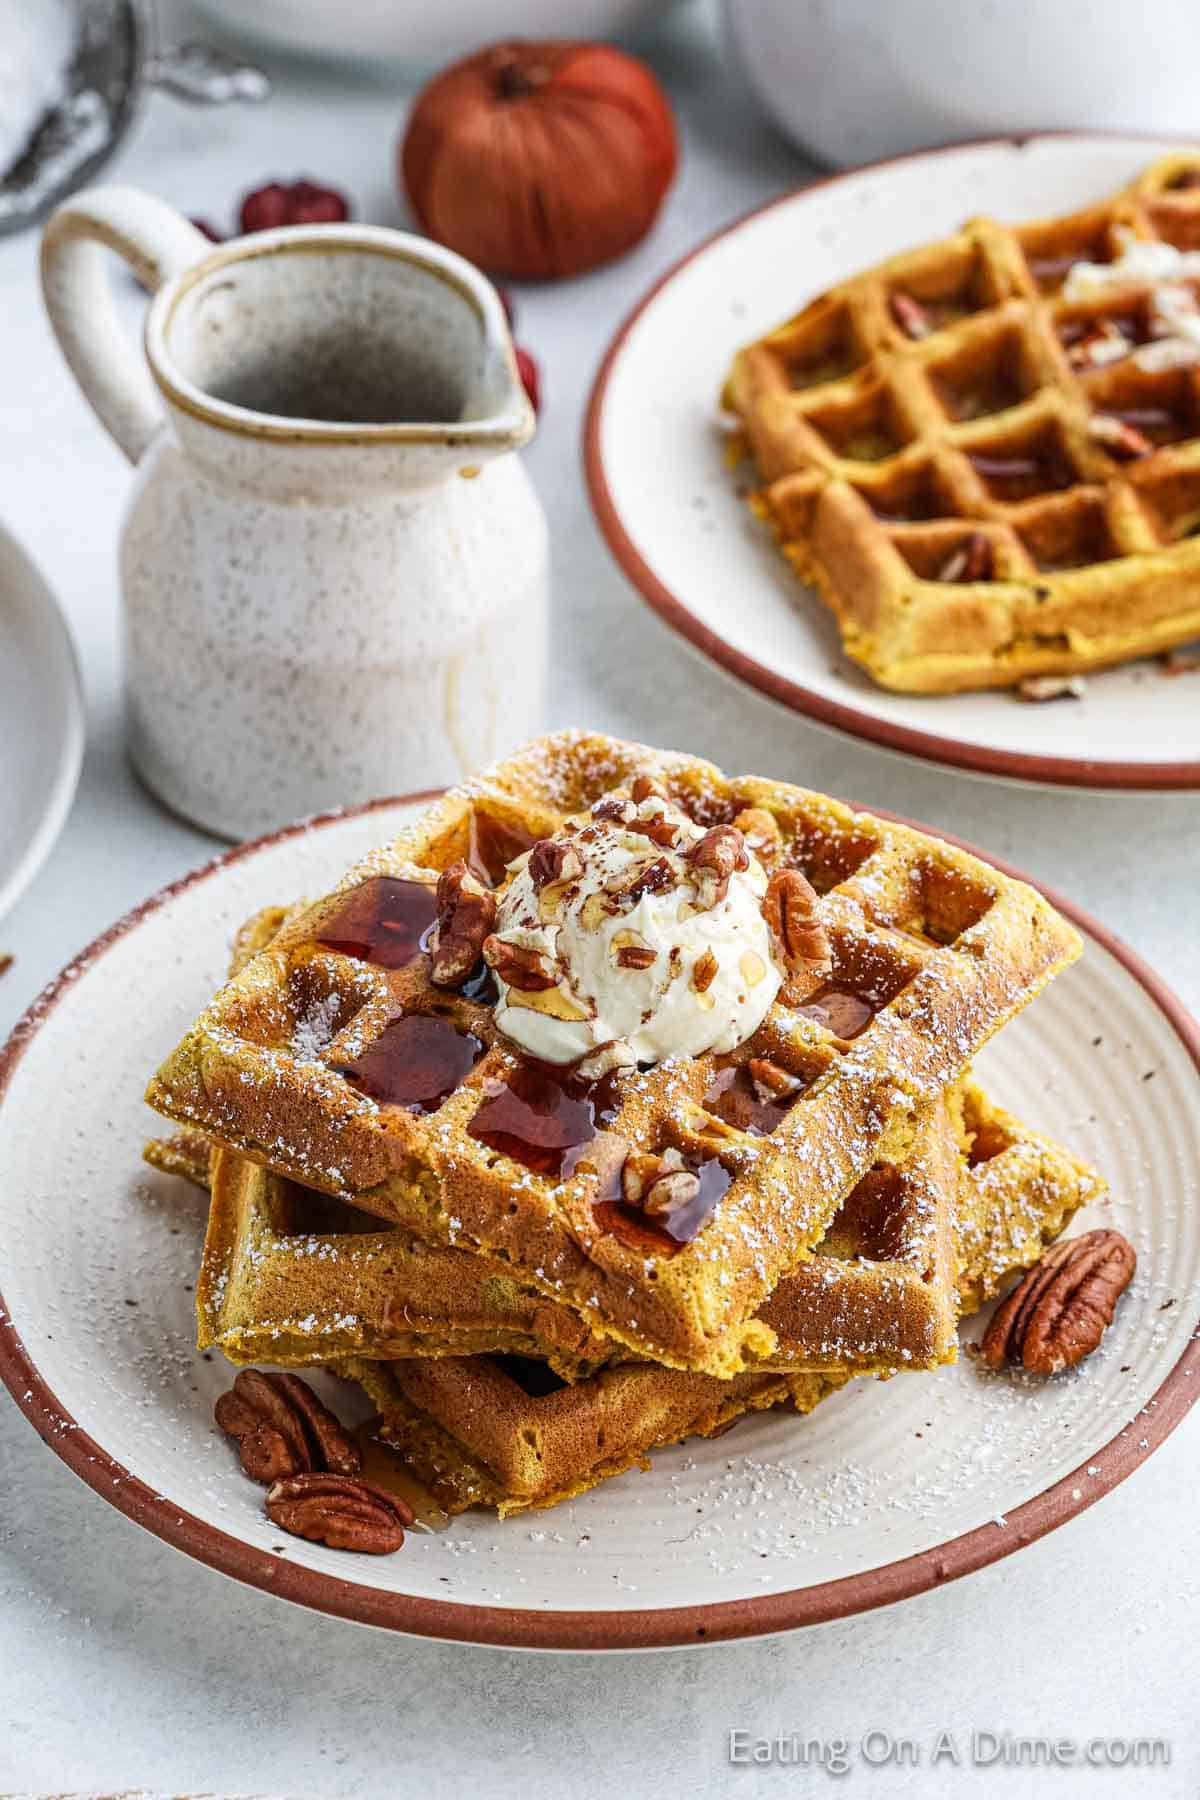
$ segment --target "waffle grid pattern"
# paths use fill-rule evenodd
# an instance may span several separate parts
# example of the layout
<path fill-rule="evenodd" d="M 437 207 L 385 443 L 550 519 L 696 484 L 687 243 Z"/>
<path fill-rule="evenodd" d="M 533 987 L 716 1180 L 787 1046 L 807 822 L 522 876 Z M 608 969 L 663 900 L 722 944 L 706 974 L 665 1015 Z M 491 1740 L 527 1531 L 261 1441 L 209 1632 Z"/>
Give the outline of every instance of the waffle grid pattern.
<path fill-rule="evenodd" d="M 973 1082 L 963 1081 L 936 1107 L 908 1164 L 873 1169 L 847 1199 L 814 1257 L 781 1280 L 759 1312 L 779 1340 L 763 1365 L 775 1371 L 882 1371 L 929 1366 L 953 1357 L 960 1296 L 972 1310 L 995 1296 L 1012 1269 L 1033 1263 L 1078 1207 L 1103 1192 L 1103 1183 L 1084 1164 L 992 1103 Z M 213 1159 L 209 1224 L 196 1292 L 199 1346 L 219 1348 L 233 1363 L 306 1367 L 354 1355 L 380 1361 L 412 1356 L 502 1354 L 544 1358 L 564 1381 L 584 1378 L 615 1354 L 611 1342 L 588 1336 L 575 1314 L 514 1282 L 509 1268 L 470 1251 L 429 1246 L 341 1202 L 292 1184 L 233 1152 L 217 1151 Z M 144 1153 L 154 1166 L 207 1183 L 209 1156 L 190 1165 L 171 1141 L 153 1140 Z"/>
<path fill-rule="evenodd" d="M 352 870 L 335 894 L 288 918 L 276 939 L 249 962 L 203 1014 L 152 1083 L 148 1097 L 159 1110 L 292 1178 L 398 1222 L 426 1241 L 482 1250 L 631 1350 L 665 1363 L 728 1377 L 772 1349 L 771 1334 L 753 1315 L 781 1276 L 813 1251 L 844 1198 L 876 1161 L 902 1163 L 911 1152 L 928 1110 L 988 1038 L 1079 952 L 1078 937 L 1034 891 L 938 840 L 794 787 L 751 779 L 734 782 L 706 763 L 605 738 L 568 733 L 536 743 L 435 805 L 414 828 Z M 819 892 L 839 984 L 869 998 L 874 1016 L 853 1042 L 839 1039 L 816 1018 L 778 1005 L 737 1057 L 767 1056 L 805 1084 L 773 1133 L 752 1138 L 703 1107 L 717 1064 L 710 1056 L 625 1078 L 608 1130 L 624 1144 L 655 1151 L 668 1144 L 723 1164 L 732 1181 L 697 1238 L 667 1255 L 627 1242 L 598 1222 L 599 1171 L 585 1160 L 568 1180 L 549 1180 L 472 1138 L 468 1127 L 488 1090 L 517 1072 L 483 1002 L 433 988 L 424 955 L 392 971 L 319 948 L 318 938 L 349 892 L 376 877 L 439 869 L 468 852 L 481 824 L 528 844 L 642 771 L 656 775 L 692 816 L 712 823 L 754 806 L 772 812 L 782 836 L 778 859 L 800 865 Z M 480 1057 L 445 1101 L 429 1114 L 376 1105 L 336 1072 L 363 1055 L 398 1014 L 445 1017 L 479 1041 Z"/>
<path fill-rule="evenodd" d="M 479 1356 L 434 1362 L 425 1359 L 384 1363 L 358 1358 L 342 1363 L 342 1372 L 358 1381 L 381 1416 L 380 1435 L 394 1444 L 447 1513 L 486 1505 L 506 1514 L 554 1504 L 634 1465 L 644 1466 L 648 1451 L 687 1435 L 713 1435 L 749 1410 L 788 1404 L 805 1414 L 858 1371 L 848 1368 L 741 1375 L 729 1381 L 653 1367 L 607 1369 L 569 1388 L 539 1377 L 538 1366 Z M 961 1138 L 961 1174 L 957 1186 L 957 1303 L 967 1315 L 996 1295 L 1014 1273 L 1032 1265 L 1080 1207 L 1104 1192 L 1102 1179 L 1060 1146 L 1025 1127 L 966 1081 L 948 1099 L 948 1112 Z M 787 1279 L 775 1292 L 785 1300 L 779 1324 L 806 1304 L 803 1287 L 786 1300 Z M 829 1239 L 831 1255 L 839 1240 L 836 1226 Z"/>
<path fill-rule="evenodd" d="M 1200 157 L 1165 159 L 1111 200 L 1071 215 L 1013 227 L 979 218 L 950 238 L 894 258 L 824 294 L 788 323 L 739 353 L 727 385 L 725 401 L 739 416 L 766 486 L 751 501 L 770 520 L 787 558 L 834 610 L 848 651 L 885 687 L 929 692 L 1011 685 L 1033 675 L 1086 670 L 1169 647 L 1200 634 L 1200 367 L 1143 368 L 1138 356 L 1150 332 L 1145 282 L 1067 303 L 1060 291 L 1072 262 L 1116 260 L 1125 234 L 1192 252 L 1200 246 Z"/>

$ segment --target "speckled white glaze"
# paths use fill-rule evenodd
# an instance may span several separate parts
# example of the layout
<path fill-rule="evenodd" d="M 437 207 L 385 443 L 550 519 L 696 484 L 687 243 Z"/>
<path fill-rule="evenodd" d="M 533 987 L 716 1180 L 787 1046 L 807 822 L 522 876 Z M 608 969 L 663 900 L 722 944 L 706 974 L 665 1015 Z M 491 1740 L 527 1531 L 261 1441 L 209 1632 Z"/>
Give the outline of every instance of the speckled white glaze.
<path fill-rule="evenodd" d="M 540 728 L 546 640 L 547 540 L 542 510 L 514 451 L 534 429 L 498 296 L 472 266 L 422 239 L 372 227 L 287 228 L 213 248 L 165 204 L 131 190 L 108 189 L 81 196 L 54 214 L 43 241 L 43 280 L 49 312 L 65 356 L 102 421 L 139 470 L 120 542 L 130 751 L 141 776 L 173 809 L 230 838 L 253 834 L 307 812 L 456 778 Z M 144 362 L 121 341 L 100 261 L 102 245 L 121 251 L 156 294 L 147 319 Z"/>

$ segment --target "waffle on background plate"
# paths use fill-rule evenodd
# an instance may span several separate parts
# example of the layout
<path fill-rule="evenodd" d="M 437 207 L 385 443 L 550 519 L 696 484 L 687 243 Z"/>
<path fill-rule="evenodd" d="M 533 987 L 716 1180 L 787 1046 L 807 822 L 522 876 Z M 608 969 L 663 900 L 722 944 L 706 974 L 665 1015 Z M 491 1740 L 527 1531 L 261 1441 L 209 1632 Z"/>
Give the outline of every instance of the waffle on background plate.
<path fill-rule="evenodd" d="M 435 803 L 418 822 L 356 866 L 332 895 L 292 914 L 201 1015 L 151 1083 L 147 1098 L 156 1109 L 283 1174 L 404 1226 L 429 1243 L 464 1246 L 505 1260 L 521 1279 L 641 1356 L 726 1377 L 771 1349 L 771 1333 L 754 1315 L 779 1278 L 813 1253 L 846 1195 L 877 1161 L 904 1162 L 931 1105 L 990 1037 L 1080 951 L 1078 936 L 1034 890 L 940 840 L 789 785 L 726 777 L 708 763 L 598 736 L 566 732 L 537 742 Z M 834 973 L 798 1010 L 776 1003 L 757 1033 L 729 1057 L 669 1061 L 579 1094 L 524 1065 L 498 1038 L 486 994 L 434 988 L 420 943 L 433 919 L 432 892 L 414 877 L 468 856 L 500 884 L 509 859 L 638 774 L 650 772 L 691 816 L 712 824 L 756 807 L 770 813 L 779 831 L 773 862 L 800 867 L 818 892 Z M 726 1185 L 697 1236 L 681 1244 L 619 1207 L 597 1206 L 603 1173 L 582 1155 L 573 1174 L 538 1144 L 547 1107 L 586 1144 L 601 1135 L 646 1152 L 672 1146 Z M 767 1057 L 798 1086 L 765 1136 L 743 1128 L 729 1071 Z M 422 1049 L 421 1094 L 404 1105 L 378 1103 L 379 1078 L 432 1038 L 442 1078 L 434 1080 Z"/>
<path fill-rule="evenodd" d="M 1073 264 L 1115 262 L 1129 244 L 1167 245 L 1187 255 L 1200 250 L 1200 152 L 1162 158 L 1117 195 L 1070 215 L 1012 226 L 979 217 L 950 237 L 898 256 L 827 291 L 783 325 L 739 352 L 725 386 L 724 403 L 738 416 L 764 485 L 750 500 L 769 521 L 789 562 L 831 607 L 848 653 L 885 688 L 932 693 L 1015 685 L 1030 677 L 1086 671 L 1160 651 L 1200 635 L 1200 311 L 1176 344 L 1153 296 L 1156 286 L 1172 290 L 1175 313 L 1197 308 L 1200 267 L 1152 277 L 1136 270 L 1118 285 L 1063 297 Z"/>

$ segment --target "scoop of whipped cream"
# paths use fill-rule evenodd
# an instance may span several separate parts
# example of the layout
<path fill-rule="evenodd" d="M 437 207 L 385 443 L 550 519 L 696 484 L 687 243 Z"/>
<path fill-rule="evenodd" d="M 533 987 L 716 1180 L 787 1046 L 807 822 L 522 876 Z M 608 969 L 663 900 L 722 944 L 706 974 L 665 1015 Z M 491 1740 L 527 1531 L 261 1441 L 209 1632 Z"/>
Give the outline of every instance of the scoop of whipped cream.
<path fill-rule="evenodd" d="M 611 1068 L 731 1050 L 751 1036 L 765 1018 L 784 980 L 761 909 L 768 876 L 740 833 L 728 825 L 707 830 L 641 783 L 635 799 L 609 795 L 551 839 L 542 840 L 518 861 L 485 951 L 501 992 L 495 1017 L 500 1031 L 529 1055 L 558 1064 L 579 1062 L 585 1075 Z"/>

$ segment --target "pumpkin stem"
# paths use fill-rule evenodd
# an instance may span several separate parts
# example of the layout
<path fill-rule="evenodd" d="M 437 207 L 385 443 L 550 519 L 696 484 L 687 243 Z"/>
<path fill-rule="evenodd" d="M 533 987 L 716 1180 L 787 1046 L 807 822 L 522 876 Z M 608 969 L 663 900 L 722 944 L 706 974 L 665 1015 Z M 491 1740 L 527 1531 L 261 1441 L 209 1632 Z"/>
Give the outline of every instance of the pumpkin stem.
<path fill-rule="evenodd" d="M 499 97 L 506 100 L 513 100 L 525 97 L 549 81 L 551 72 L 545 64 L 538 63 L 530 64 L 521 62 L 513 52 L 502 53 L 496 64 L 495 71 L 496 90 Z"/>

